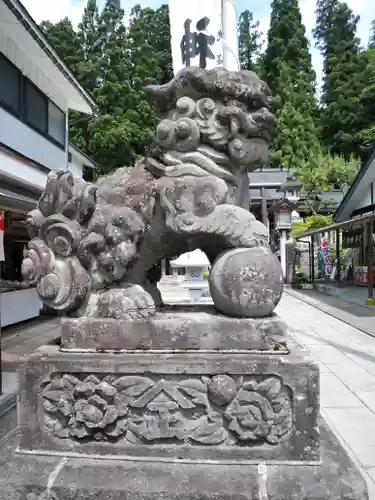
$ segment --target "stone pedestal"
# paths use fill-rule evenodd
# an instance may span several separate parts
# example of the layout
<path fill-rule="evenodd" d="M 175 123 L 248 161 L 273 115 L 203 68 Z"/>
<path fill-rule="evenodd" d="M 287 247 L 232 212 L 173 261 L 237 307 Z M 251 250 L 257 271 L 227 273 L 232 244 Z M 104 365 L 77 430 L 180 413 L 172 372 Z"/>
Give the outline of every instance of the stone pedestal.
<path fill-rule="evenodd" d="M 277 316 L 264 319 L 231 319 L 214 312 L 209 306 L 196 309 L 171 307 L 144 322 L 118 322 L 109 320 L 65 319 L 62 323 L 61 347 L 45 346 L 37 350 L 24 362 L 20 371 L 19 424 L 19 447 L 0 467 L 0 500 L 118 500 L 139 498 L 161 500 L 211 499 L 288 500 L 341 498 L 366 500 L 367 496 L 364 481 L 324 423 L 319 421 L 319 369 L 302 349 L 287 337 L 286 327 Z"/>

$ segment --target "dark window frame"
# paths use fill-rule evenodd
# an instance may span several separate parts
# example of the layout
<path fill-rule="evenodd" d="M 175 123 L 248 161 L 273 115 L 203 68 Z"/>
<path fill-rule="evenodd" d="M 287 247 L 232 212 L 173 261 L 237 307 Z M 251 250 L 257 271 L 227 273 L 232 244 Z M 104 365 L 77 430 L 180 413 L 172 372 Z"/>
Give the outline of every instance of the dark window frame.
<path fill-rule="evenodd" d="M 34 130 L 41 134 L 43 136 L 48 136 L 48 98 L 30 79 L 26 78 L 24 82 L 24 99 L 23 103 L 24 107 L 24 122 L 28 125 Z M 39 99 L 40 97 L 43 102 L 44 107 L 45 105 L 45 110 L 43 118 L 43 124 L 44 130 L 42 130 L 36 125 L 30 121 L 30 117 L 28 117 L 28 87 L 31 88 L 34 93 L 38 95 Z"/>
<path fill-rule="evenodd" d="M 17 75 L 18 79 L 19 92 L 18 99 L 18 108 L 17 110 L 15 109 L 8 103 L 0 99 L 0 106 L 4 108 L 15 116 L 19 118 L 21 117 L 22 111 L 22 74 L 16 66 L 4 55 L 0 52 L 0 60 L 2 60 L 11 67 L 16 70 Z"/>
<path fill-rule="evenodd" d="M 67 146 L 66 135 L 64 132 L 64 142 L 62 143 L 53 137 L 48 133 L 49 127 L 49 101 L 64 115 L 66 125 L 67 115 L 56 103 L 49 99 L 47 95 L 43 93 L 43 91 L 28 78 L 22 74 L 18 67 L 11 62 L 1 51 L 0 53 L 0 59 L 4 60 L 9 64 L 17 71 L 19 78 L 19 83 L 20 87 L 19 96 L 20 102 L 18 111 L 14 109 L 6 103 L 0 100 L 0 108 L 4 109 L 24 123 L 24 124 L 55 145 L 64 151 L 66 151 Z M 33 90 L 40 94 L 43 99 L 46 103 L 46 115 L 45 120 L 46 128 L 46 132 L 42 131 L 27 120 L 27 106 L 26 89 L 27 85 L 33 86 Z"/>

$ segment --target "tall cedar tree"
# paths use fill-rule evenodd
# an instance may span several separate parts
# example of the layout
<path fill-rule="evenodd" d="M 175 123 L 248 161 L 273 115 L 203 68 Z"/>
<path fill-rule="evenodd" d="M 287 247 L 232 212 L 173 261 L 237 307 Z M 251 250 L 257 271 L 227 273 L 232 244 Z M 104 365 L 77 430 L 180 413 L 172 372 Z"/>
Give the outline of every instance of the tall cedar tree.
<path fill-rule="evenodd" d="M 361 129 L 363 125 L 359 111 L 360 107 L 360 98 L 365 87 L 366 79 L 366 58 L 361 54 L 359 40 L 356 35 L 358 20 L 346 3 L 335 0 L 318 0 L 316 12 L 316 26 L 314 33 L 316 44 L 320 49 L 324 60 L 324 75 L 322 93 L 322 141 L 325 147 L 331 152 L 348 158 L 353 155 L 360 155 L 362 151 Z"/>
<path fill-rule="evenodd" d="M 375 143 L 375 119 L 374 121 L 375 113 L 375 45 L 374 47 L 370 44 L 368 49 L 363 55 L 366 59 L 366 84 L 360 97 L 360 106 L 361 130 L 359 135 L 361 146 L 361 155 L 363 160 L 367 159 L 373 148 Z"/>
<path fill-rule="evenodd" d="M 307 107 L 306 96 L 306 92 L 310 85 L 309 77 L 305 75 L 300 75 L 298 79 L 294 79 L 292 72 L 284 62 L 281 67 L 280 76 L 280 94 L 282 105 L 277 111 L 278 123 L 278 133 L 270 157 L 270 165 L 277 166 L 281 164 L 294 171 L 298 174 L 303 166 L 313 156 L 317 155 L 320 150 L 320 145 L 318 135 L 313 116 Z"/>
<path fill-rule="evenodd" d="M 262 35 L 259 29 L 259 21 L 254 21 L 253 13 L 246 9 L 239 17 L 238 26 L 238 47 L 239 59 L 242 69 L 251 71 L 260 72 L 259 61 L 260 63 L 260 52 L 262 47 L 261 36 Z"/>
<path fill-rule="evenodd" d="M 81 58 L 76 67 L 76 76 L 85 89 L 97 98 L 100 69 L 99 24 L 99 15 L 98 6 L 96 0 L 88 0 L 80 23 L 76 34 L 80 48 Z M 69 133 L 71 141 L 82 150 L 88 154 L 92 154 L 89 148 L 90 135 L 88 129 L 92 117 L 81 113 L 74 112 L 69 114 Z"/>
<path fill-rule="evenodd" d="M 303 24 L 298 0 L 273 0 L 271 4 L 271 17 L 266 50 L 263 63 L 264 67 L 264 76 L 272 91 L 275 96 L 279 96 L 282 92 L 282 83 L 281 72 L 284 65 L 290 69 L 290 75 L 293 80 L 297 80 L 301 75 L 306 83 L 309 84 L 308 95 L 309 100 L 308 107 L 310 108 L 315 106 L 314 92 L 315 90 L 315 73 L 312 66 L 308 40 L 306 36 L 305 29 Z"/>
<path fill-rule="evenodd" d="M 305 161 L 309 156 L 315 152 L 318 146 L 316 122 L 318 114 L 315 93 L 315 73 L 312 67 L 309 46 L 299 7 L 298 0 L 273 0 L 272 5 L 270 28 L 268 34 L 268 42 L 263 61 L 264 77 L 271 89 L 275 98 L 276 115 L 279 121 L 279 133 L 270 158 L 270 166 L 276 166 L 280 163 L 297 170 L 301 161 Z"/>
<path fill-rule="evenodd" d="M 137 95 L 130 83 L 130 57 L 128 40 L 124 21 L 125 13 L 121 6 L 120 0 L 106 0 L 102 11 L 99 16 L 98 35 L 95 45 L 100 50 L 97 89 L 95 96 L 100 108 L 100 115 L 90 121 L 88 150 L 96 161 L 101 165 L 101 173 L 108 173 L 119 167 L 132 164 L 136 158 L 133 144 L 134 136 L 137 131 L 132 118 L 136 118 L 138 100 Z M 128 117 L 128 110 L 132 110 L 134 116 Z"/>
<path fill-rule="evenodd" d="M 375 19 L 374 19 L 371 24 L 369 41 L 368 44 L 368 48 L 375 49 Z"/>
<path fill-rule="evenodd" d="M 165 83 L 172 77 L 172 64 L 170 46 L 169 9 L 165 4 L 155 11 L 137 6 L 132 11 L 128 32 L 124 25 L 125 14 L 118 0 L 107 0 L 100 13 L 96 0 L 88 0 L 76 34 L 69 20 L 64 20 L 54 25 L 48 22 L 42 23 L 42 27 L 50 41 L 55 45 L 58 52 L 67 62 L 81 84 L 92 93 L 100 108 L 97 116 L 92 117 L 78 113 L 71 113 L 69 118 L 70 128 L 70 140 L 95 160 L 100 166 L 100 173 L 107 173 L 118 167 L 133 165 L 137 158 L 144 154 L 152 139 L 156 122 L 156 111 L 143 91 L 143 86 L 149 83 Z"/>
<path fill-rule="evenodd" d="M 70 20 L 66 17 L 55 24 L 49 21 L 42 21 L 40 25 L 41 30 L 42 30 L 59 55 L 68 67 L 73 73 L 77 73 L 77 66 L 81 60 L 83 55 L 80 42 Z"/>
<path fill-rule="evenodd" d="M 138 156 L 143 155 L 153 138 L 157 121 L 157 111 L 143 90 L 146 85 L 164 83 L 168 81 L 172 75 L 172 63 L 170 45 L 169 9 L 165 5 L 155 11 L 150 8 L 142 8 L 138 3 L 131 11 L 128 32 L 128 40 L 131 63 L 130 68 L 130 78 L 132 86 L 138 96 L 137 109 L 137 116 L 133 118 L 138 127 L 135 146 Z"/>

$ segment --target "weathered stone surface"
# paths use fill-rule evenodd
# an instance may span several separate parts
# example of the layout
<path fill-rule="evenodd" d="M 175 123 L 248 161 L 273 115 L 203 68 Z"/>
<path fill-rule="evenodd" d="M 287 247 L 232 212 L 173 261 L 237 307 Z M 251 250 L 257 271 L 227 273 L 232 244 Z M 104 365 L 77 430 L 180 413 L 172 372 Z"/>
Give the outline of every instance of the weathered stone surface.
<path fill-rule="evenodd" d="M 317 429 L 319 406 L 319 371 L 316 365 L 293 346 L 293 354 L 237 354 L 211 351 L 205 353 L 191 352 L 171 354 L 133 353 L 96 353 L 62 353 L 51 345 L 38 350 L 28 359 L 20 373 L 21 384 L 19 414 L 21 429 L 21 449 L 108 455 L 223 460 L 266 460 L 312 462 L 319 460 L 319 435 Z"/>
<path fill-rule="evenodd" d="M 270 315 L 280 300 L 283 292 L 284 281 L 279 261 L 270 248 L 258 247 L 251 248 L 239 248 L 225 252 L 217 258 L 211 270 L 209 280 L 211 296 L 216 306 L 221 312 L 230 316 L 245 317 L 265 317 Z"/>
<path fill-rule="evenodd" d="M 249 464 L 189 462 L 182 460 L 166 462 L 159 459 L 155 461 L 147 460 L 138 461 L 133 459 L 124 460 L 85 458 L 78 458 L 65 453 L 57 456 L 11 454 L 17 444 L 14 440 L 4 444 L 0 451 L 0 500 L 133 500 L 138 497 L 147 500 L 299 500 L 368 500 L 367 490 L 364 480 L 326 424 L 322 419 L 320 424 L 321 442 L 321 463 L 309 466 L 274 463 L 262 464 Z"/>
<path fill-rule="evenodd" d="M 219 313 L 211 305 L 193 306 L 179 306 L 166 306 L 155 315 L 147 320 L 123 321 L 101 318 L 63 318 L 61 322 L 61 347 L 65 349 L 121 349 L 132 350 L 136 349 L 145 350 L 204 349 L 219 350 L 285 350 L 287 326 L 276 314 L 266 318 L 247 319 L 231 318 Z"/>
<path fill-rule="evenodd" d="M 221 267 L 215 260 L 224 251 L 239 248 L 254 250 L 261 248 L 262 261 L 258 270 L 252 256 L 252 278 L 241 278 L 240 295 L 235 271 L 230 267 L 231 280 L 227 280 L 224 292 L 216 277 L 213 282 L 214 301 L 225 314 L 237 316 L 266 316 L 271 314 L 282 292 L 279 281 L 267 278 L 261 283 L 260 274 L 269 268 L 281 267 L 271 253 L 267 252 L 269 235 L 266 227 L 249 212 L 248 172 L 266 163 L 270 143 L 276 128 L 276 121 L 271 111 L 271 97 L 269 87 L 253 73 L 247 71 L 231 72 L 219 67 L 208 71 L 190 67 L 180 71 L 168 85 L 147 88 L 164 115 L 157 127 L 153 144 L 146 156 L 131 169 L 123 168 L 91 185 L 80 179 L 75 179 L 70 171 L 56 170 L 49 173 L 46 186 L 37 208 L 28 215 L 27 224 L 31 238 L 22 267 L 24 277 L 35 284 L 42 300 L 51 308 L 73 314 L 78 317 L 109 318 L 121 320 L 146 319 L 155 314 L 155 300 L 161 302 L 155 288 L 155 274 L 151 270 L 161 259 L 175 257 L 182 253 L 199 248 L 206 253 L 215 270 Z"/>

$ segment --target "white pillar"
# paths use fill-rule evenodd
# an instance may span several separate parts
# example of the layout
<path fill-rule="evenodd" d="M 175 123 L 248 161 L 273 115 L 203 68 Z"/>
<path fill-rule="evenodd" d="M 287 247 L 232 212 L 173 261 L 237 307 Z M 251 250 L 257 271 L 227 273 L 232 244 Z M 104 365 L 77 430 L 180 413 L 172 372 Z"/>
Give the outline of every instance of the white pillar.
<path fill-rule="evenodd" d="M 230 71 L 236 71 L 240 70 L 240 65 L 238 57 L 238 52 L 237 17 L 236 0 L 222 0 L 222 20 L 223 42 L 223 64 L 226 69 Z"/>

